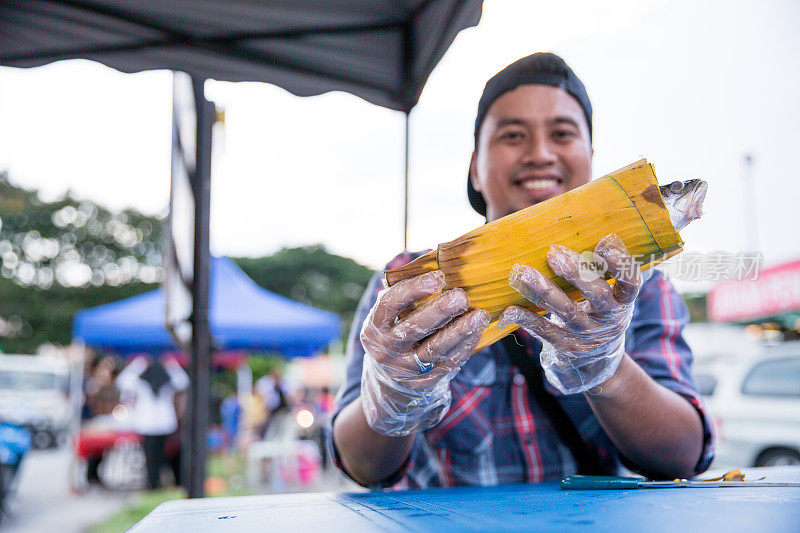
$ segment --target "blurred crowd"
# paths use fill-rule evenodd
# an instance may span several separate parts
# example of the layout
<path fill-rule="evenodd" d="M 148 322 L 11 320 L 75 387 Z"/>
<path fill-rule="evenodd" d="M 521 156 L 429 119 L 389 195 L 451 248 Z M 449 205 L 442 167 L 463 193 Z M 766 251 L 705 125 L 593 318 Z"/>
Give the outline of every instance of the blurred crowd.
<path fill-rule="evenodd" d="M 76 459 L 86 467 L 81 484 L 121 488 L 143 480 L 150 489 L 161 487 L 164 470 L 169 472 L 171 482 L 181 485 L 181 430 L 184 420 L 189 378 L 179 362 L 173 357 L 158 358 L 138 356 L 127 362 L 110 354 L 97 354 L 86 364 L 83 389 L 84 397 L 81 428 L 76 441 Z M 210 426 L 207 441 L 209 452 L 245 455 L 253 443 L 290 438 L 314 443 L 311 471 L 317 472 L 328 464 L 324 443 L 324 428 L 335 400 L 328 388 L 308 387 L 287 379 L 283 368 L 276 367 L 257 379 L 246 391 L 238 390 L 223 374 L 232 370 L 217 368 L 212 376 Z M 138 463 L 138 472 L 135 460 L 124 460 L 128 472 L 120 467 L 119 450 L 135 450 L 144 455 L 144 464 Z"/>
<path fill-rule="evenodd" d="M 115 356 L 99 355 L 88 364 L 84 386 L 84 406 L 82 414 L 82 426 L 77 439 L 77 455 L 86 462 L 86 481 L 90 484 L 107 484 L 101 476 L 101 467 L 109 452 L 131 444 L 139 444 L 144 453 L 147 485 L 150 489 L 160 488 L 163 467 L 169 466 L 175 483 L 179 485 L 181 480 L 180 451 L 180 422 L 184 416 L 189 377 L 175 359 L 135 357 L 124 368 Z"/>

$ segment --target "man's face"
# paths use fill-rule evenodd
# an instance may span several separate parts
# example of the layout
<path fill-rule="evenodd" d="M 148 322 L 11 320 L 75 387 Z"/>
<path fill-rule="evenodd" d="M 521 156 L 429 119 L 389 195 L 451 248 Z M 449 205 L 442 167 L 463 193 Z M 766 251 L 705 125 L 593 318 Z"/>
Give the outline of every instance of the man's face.
<path fill-rule="evenodd" d="M 492 221 L 590 182 L 592 150 L 586 119 L 578 102 L 563 89 L 544 85 L 522 85 L 498 98 L 490 107 L 480 129 L 477 149 L 473 154 L 470 166 L 470 178 L 475 189 L 483 195 L 487 205 L 487 220 Z"/>

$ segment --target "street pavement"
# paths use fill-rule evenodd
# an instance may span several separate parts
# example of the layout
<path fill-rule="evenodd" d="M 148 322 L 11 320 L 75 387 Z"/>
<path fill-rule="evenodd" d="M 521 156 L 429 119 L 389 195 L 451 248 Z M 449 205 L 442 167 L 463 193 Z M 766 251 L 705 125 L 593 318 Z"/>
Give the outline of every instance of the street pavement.
<path fill-rule="evenodd" d="M 8 514 L 2 518 L 0 529 L 4 533 L 81 533 L 119 511 L 136 496 L 134 492 L 114 492 L 98 489 L 92 489 L 80 494 L 74 494 L 70 489 L 72 450 L 68 445 L 60 449 L 32 451 L 24 458 L 16 493 L 10 497 L 8 504 Z"/>
<path fill-rule="evenodd" d="M 91 488 L 81 493 L 76 493 L 71 489 L 72 469 L 72 449 L 68 445 L 57 450 L 33 450 L 25 457 L 20 471 L 16 493 L 11 495 L 7 503 L 8 511 L 0 523 L 0 533 L 84 533 L 92 526 L 101 522 L 133 502 L 140 492 L 132 491 L 111 491 L 99 488 Z M 365 490 L 346 478 L 333 467 L 321 472 L 314 484 L 292 487 L 289 492 L 304 491 L 335 491 L 356 492 Z M 275 487 L 265 486 L 249 488 L 258 494 L 274 492 Z"/>

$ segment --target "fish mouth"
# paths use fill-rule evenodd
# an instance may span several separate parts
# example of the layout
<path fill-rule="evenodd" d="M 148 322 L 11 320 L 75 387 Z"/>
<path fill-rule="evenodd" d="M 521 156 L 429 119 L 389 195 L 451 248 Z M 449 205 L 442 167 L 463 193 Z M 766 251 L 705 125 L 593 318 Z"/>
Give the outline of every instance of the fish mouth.
<path fill-rule="evenodd" d="M 708 184 L 703 180 L 697 180 L 698 182 L 691 193 L 689 205 L 689 208 L 686 213 L 687 217 L 693 220 L 699 219 L 703 214 L 702 207 L 708 188 Z"/>

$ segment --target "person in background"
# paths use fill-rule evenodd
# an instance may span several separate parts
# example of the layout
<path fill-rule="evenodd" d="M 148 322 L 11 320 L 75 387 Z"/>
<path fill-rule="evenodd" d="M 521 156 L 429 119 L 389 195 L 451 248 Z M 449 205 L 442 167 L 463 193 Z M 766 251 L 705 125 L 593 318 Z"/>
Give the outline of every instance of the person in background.
<path fill-rule="evenodd" d="M 90 430 L 100 427 L 107 428 L 116 426 L 110 416 L 115 406 L 119 403 L 120 393 L 115 381 L 120 369 L 120 361 L 113 355 L 97 354 L 90 362 L 84 382 L 84 402 L 81 422 L 83 427 Z M 86 458 L 86 481 L 91 485 L 103 485 L 99 473 L 104 456 L 104 452 L 96 452 Z"/>
<path fill-rule="evenodd" d="M 220 404 L 220 419 L 226 435 L 225 444 L 226 451 L 230 451 L 235 448 L 238 438 L 243 415 L 243 410 L 238 397 L 234 391 L 229 391 Z"/>
<path fill-rule="evenodd" d="M 143 357 L 137 357 L 117 376 L 117 384 L 130 407 L 131 424 L 134 430 L 142 436 L 143 446 L 146 462 L 148 488 L 155 489 L 161 487 L 161 470 L 167 462 L 167 442 L 171 435 L 175 435 L 178 429 L 179 416 L 182 412 L 184 393 L 190 383 L 188 376 L 174 359 L 149 361 Z M 176 479 L 176 483 L 180 484 L 179 454 L 174 451 L 170 455 L 172 459 L 172 469 Z"/>
<path fill-rule="evenodd" d="M 319 392 L 314 405 L 320 419 L 319 443 L 321 463 L 321 467 L 323 471 L 327 470 L 329 463 L 328 448 L 326 444 L 329 437 L 330 418 L 335 409 L 335 398 L 331 393 L 329 387 L 325 386 Z"/>
<path fill-rule="evenodd" d="M 335 409 L 335 398 L 333 394 L 331 394 L 329 387 L 326 386 L 319 390 L 316 400 L 315 405 L 318 412 L 322 415 L 327 415 Z"/>
<path fill-rule="evenodd" d="M 84 390 L 84 402 L 82 414 L 82 419 L 85 420 L 100 415 L 109 414 L 115 403 L 109 406 L 107 402 L 96 403 L 98 394 L 101 390 L 111 388 L 116 389 L 115 380 L 120 370 L 120 364 L 118 359 L 111 355 L 101 354 L 97 354 L 91 361 L 88 366 L 83 386 Z M 108 390 L 103 396 L 103 399 L 108 400 Z"/>
<path fill-rule="evenodd" d="M 255 384 L 255 388 L 257 392 L 263 399 L 265 407 L 267 411 L 267 417 L 263 427 L 260 432 L 260 437 L 263 439 L 271 426 L 288 413 L 292 404 L 292 394 L 285 380 L 281 369 L 276 368 L 266 375 L 257 380 Z"/>

